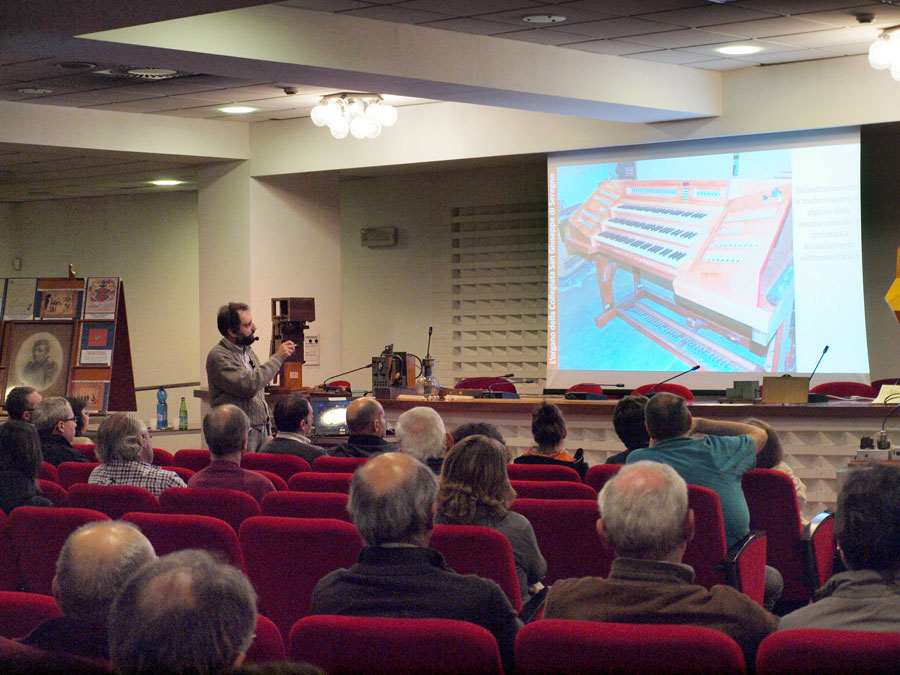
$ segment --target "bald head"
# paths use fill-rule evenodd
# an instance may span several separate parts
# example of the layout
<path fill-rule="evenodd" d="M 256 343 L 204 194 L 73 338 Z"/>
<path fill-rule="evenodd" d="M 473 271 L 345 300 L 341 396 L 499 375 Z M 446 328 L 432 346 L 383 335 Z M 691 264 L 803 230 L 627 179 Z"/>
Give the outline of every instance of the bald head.
<path fill-rule="evenodd" d="M 110 613 L 110 657 L 117 672 L 128 673 L 170 672 L 217 673 L 240 663 L 252 640 L 256 619 L 256 595 L 248 579 L 237 569 L 216 559 L 205 550 L 184 550 L 165 556 L 144 567 L 125 584 Z"/>
<path fill-rule="evenodd" d="M 352 434 L 369 434 L 384 437 L 386 428 L 384 410 L 379 402 L 371 398 L 360 398 L 355 400 L 347 407 L 346 418 L 348 431 Z"/>
<path fill-rule="evenodd" d="M 240 408 L 231 404 L 224 404 L 214 408 L 207 413 L 202 422 L 204 436 L 212 454 L 218 457 L 243 453 L 247 446 L 247 440 L 250 427 L 249 418 Z"/>
<path fill-rule="evenodd" d="M 353 521 L 364 540 L 370 545 L 379 545 L 389 543 L 413 543 L 425 545 L 433 528 L 432 519 L 432 508 L 438 489 L 437 480 L 432 471 L 425 465 L 408 455 L 397 453 L 386 453 L 372 458 L 356 471 L 351 484 L 348 508 Z"/>
<path fill-rule="evenodd" d="M 56 576 L 54 580 L 54 594 L 64 614 L 71 618 L 105 624 L 115 595 L 127 579 L 141 567 L 156 558 L 152 545 L 136 527 L 124 521 L 104 521 L 87 524 L 78 529 L 67 539 L 57 561 Z"/>
<path fill-rule="evenodd" d="M 684 481 L 670 466 L 650 461 L 641 461 L 624 466 L 616 476 L 605 484 L 598 498 L 602 527 L 617 556 L 655 560 L 669 559 L 682 548 L 691 535 L 688 513 L 687 487 Z"/>

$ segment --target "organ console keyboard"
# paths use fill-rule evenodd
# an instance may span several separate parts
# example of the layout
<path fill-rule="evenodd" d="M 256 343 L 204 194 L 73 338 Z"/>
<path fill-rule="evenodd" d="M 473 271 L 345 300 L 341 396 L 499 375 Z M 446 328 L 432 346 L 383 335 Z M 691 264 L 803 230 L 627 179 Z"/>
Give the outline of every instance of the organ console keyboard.
<path fill-rule="evenodd" d="M 791 324 L 793 307 L 792 240 L 790 222 L 791 193 L 789 180 L 735 178 L 723 180 L 606 180 L 563 224 L 564 240 L 569 253 L 582 256 L 596 264 L 603 309 L 594 319 L 599 328 L 618 316 L 687 362 L 702 362 L 709 370 L 787 370 L 792 368 L 793 349 L 784 349 L 785 329 Z M 612 282 L 620 269 L 633 275 L 633 292 L 616 299 Z M 665 289 L 665 293 L 654 292 L 654 287 Z"/>

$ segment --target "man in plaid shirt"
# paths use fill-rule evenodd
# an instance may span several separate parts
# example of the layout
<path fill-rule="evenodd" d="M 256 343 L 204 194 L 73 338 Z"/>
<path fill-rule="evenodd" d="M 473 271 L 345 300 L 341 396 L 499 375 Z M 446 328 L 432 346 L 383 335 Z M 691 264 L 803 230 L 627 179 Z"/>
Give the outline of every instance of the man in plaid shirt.
<path fill-rule="evenodd" d="M 153 450 L 150 441 L 150 432 L 134 412 L 120 412 L 110 416 L 102 422 L 98 430 L 98 439 L 96 453 L 102 464 L 93 470 L 88 479 L 88 483 L 98 485 L 130 485 L 147 489 L 158 497 L 168 487 L 186 487 L 184 481 L 174 472 L 165 470 L 152 464 Z"/>

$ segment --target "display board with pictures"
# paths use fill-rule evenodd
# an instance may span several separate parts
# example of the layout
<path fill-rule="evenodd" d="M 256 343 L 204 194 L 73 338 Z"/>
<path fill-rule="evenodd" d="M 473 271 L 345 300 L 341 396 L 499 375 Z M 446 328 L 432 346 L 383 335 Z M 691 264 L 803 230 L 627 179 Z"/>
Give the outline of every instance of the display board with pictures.
<path fill-rule="evenodd" d="M 0 389 L 4 402 L 7 392 L 18 386 L 33 386 L 44 396 L 69 396 L 86 398 L 89 412 L 137 410 L 123 285 L 119 277 L 91 277 L 87 279 L 37 278 L 0 278 Z"/>

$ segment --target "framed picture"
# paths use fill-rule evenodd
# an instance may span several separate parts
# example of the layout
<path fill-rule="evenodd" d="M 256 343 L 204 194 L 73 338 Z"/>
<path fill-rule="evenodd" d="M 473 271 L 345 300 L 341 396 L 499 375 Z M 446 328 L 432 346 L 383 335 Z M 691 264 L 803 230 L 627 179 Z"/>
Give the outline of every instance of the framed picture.
<path fill-rule="evenodd" d="M 78 317 L 79 313 L 79 300 L 80 290 L 66 289 L 41 290 L 40 315 L 41 319 L 73 319 Z"/>
<path fill-rule="evenodd" d="M 71 382 L 70 391 L 71 396 L 86 399 L 86 404 L 85 409 L 90 413 L 105 412 L 108 400 L 109 390 L 109 381 L 85 381 L 75 380 Z"/>
<path fill-rule="evenodd" d="M 73 322 L 13 322 L 5 324 L 4 348 L 6 380 L 3 391 L 8 391 L 15 386 L 31 386 L 37 389 L 43 397 L 66 395 L 70 366 L 70 359 L 74 329 Z"/>

